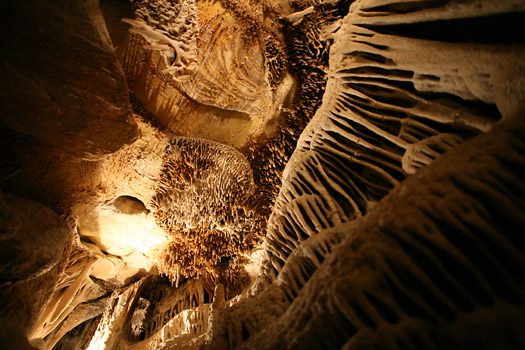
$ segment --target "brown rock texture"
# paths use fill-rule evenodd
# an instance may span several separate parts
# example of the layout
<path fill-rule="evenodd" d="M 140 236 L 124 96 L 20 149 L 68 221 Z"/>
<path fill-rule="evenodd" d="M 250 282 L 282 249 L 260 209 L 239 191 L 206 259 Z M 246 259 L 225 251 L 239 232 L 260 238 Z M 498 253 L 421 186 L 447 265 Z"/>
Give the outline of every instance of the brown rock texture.
<path fill-rule="evenodd" d="M 0 185 L 6 201 L 0 201 L 0 311 L 0 338 L 12 348 L 93 349 L 405 349 L 520 349 L 524 347 L 525 259 L 522 233 L 525 229 L 524 180 L 525 42 L 520 30 L 525 19 L 525 0 L 102 0 L 82 1 L 3 3 L 0 69 L 5 81 L 0 90 Z M 60 212 L 65 221 L 41 204 Z"/>
<path fill-rule="evenodd" d="M 325 35 L 333 39 L 327 71 L 328 80 L 321 107 L 301 135 L 296 148 L 283 173 L 283 183 L 268 222 L 265 256 L 254 297 L 238 302 L 218 316 L 208 348 L 286 349 L 323 348 L 475 348 L 483 345 L 512 348 L 524 341 L 520 335 L 524 291 L 518 275 L 523 274 L 523 246 L 517 239 L 523 223 L 522 181 L 517 178 L 523 164 L 523 111 L 515 112 L 523 102 L 523 44 L 511 35 L 520 17 L 512 12 L 524 2 L 504 1 L 496 7 L 484 2 L 393 1 L 385 2 L 364 0 L 351 3 L 348 15 Z M 496 38 L 485 25 L 499 25 L 509 38 Z"/>
<path fill-rule="evenodd" d="M 50 209 L 38 203 L 8 195 L 3 195 L 0 199 L 0 293 L 2 297 L 0 301 L 0 317 L 27 336 L 35 325 L 40 314 L 47 305 L 65 267 L 70 250 L 72 233 L 65 221 L 57 214 Z M 3 338 L 2 342 L 9 342 Z"/>
<path fill-rule="evenodd" d="M 0 114 L 5 123 L 14 129 L 33 136 L 46 145 L 59 148 L 78 156 L 91 159 L 113 152 L 134 141 L 137 136 L 136 125 L 130 120 L 131 112 L 124 74 L 108 34 L 96 0 L 84 1 L 59 1 L 47 2 L 37 1 L 9 2 L 2 4 L 1 17 L 2 36 L 0 42 L 2 53 L 0 60 L 0 71 L 3 78 L 0 90 Z"/>

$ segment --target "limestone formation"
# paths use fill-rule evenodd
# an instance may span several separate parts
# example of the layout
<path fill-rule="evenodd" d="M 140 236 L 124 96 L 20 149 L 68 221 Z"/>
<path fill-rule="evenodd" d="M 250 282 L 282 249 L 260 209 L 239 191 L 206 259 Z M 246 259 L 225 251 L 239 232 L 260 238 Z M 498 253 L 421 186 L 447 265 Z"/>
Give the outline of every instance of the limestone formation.
<path fill-rule="evenodd" d="M 71 322 L 71 315 L 79 309 L 83 309 L 81 304 L 86 302 L 93 301 L 103 296 L 108 292 L 100 287 L 90 279 L 89 275 L 92 267 L 98 258 L 87 249 L 83 248 L 77 239 L 72 246 L 71 253 L 67 259 L 67 263 L 54 289 L 54 292 L 49 303 L 42 311 L 30 335 L 30 339 L 46 339 L 47 346 L 52 347 L 61 338 L 54 336 L 49 337 L 50 334 L 63 327 L 67 319 Z M 96 313 L 91 315 L 85 321 L 99 315 Z M 63 334 L 70 330 L 75 327 L 71 327 L 70 329 L 62 330 Z M 84 313 L 81 317 L 88 317 Z"/>
<path fill-rule="evenodd" d="M 524 265 L 523 246 L 518 239 L 524 223 L 522 214 L 523 206 L 520 193 L 525 189 L 519 175 L 523 170 L 523 120 L 522 115 L 458 147 L 400 185 L 366 215 L 350 223 L 341 223 L 304 242 L 282 272 L 281 287 L 291 306 L 278 321 L 268 325 L 241 348 L 271 349 L 286 344 L 285 348 L 299 348 L 303 343 L 315 348 L 449 348 L 512 347 L 523 342 L 521 332 L 524 291 L 520 276 Z M 309 261 L 320 262 L 319 269 L 302 288 L 300 282 L 309 277 L 313 265 Z M 318 261 L 323 254 L 327 260 Z"/>
<path fill-rule="evenodd" d="M 414 173 L 440 155 L 455 147 L 465 139 L 490 128 L 501 116 L 499 110 L 481 103 L 495 103 L 495 91 L 471 92 L 477 87 L 487 89 L 498 84 L 487 81 L 499 79 L 500 66 L 505 64 L 519 74 L 523 55 L 518 49 L 506 50 L 498 47 L 473 43 L 462 44 L 382 34 L 386 29 L 374 31 L 377 25 L 373 12 L 369 11 L 364 19 L 364 8 L 375 5 L 357 1 L 353 4 L 340 29 L 336 32 L 330 57 L 329 78 L 322 107 L 302 135 L 284 174 L 284 179 L 290 179 L 288 186 L 283 186 L 269 226 L 267 265 L 279 270 L 295 244 L 281 241 L 288 236 L 286 229 L 309 237 L 325 225 L 331 226 L 339 221 L 350 221 L 366 213 L 368 208 L 379 200 L 408 175 Z M 406 15 L 390 25 L 425 21 L 424 11 L 412 11 L 408 6 Z M 459 15 L 448 8 L 437 7 L 431 10 L 442 13 L 443 19 Z M 318 217 L 327 217 L 333 224 L 312 221 L 312 211 Z M 520 99 L 518 90 L 506 99 Z M 479 106 L 475 110 L 470 100 L 476 100 Z M 301 205 L 299 197 L 304 197 L 308 204 Z M 423 55 L 429 58 L 415 60 L 414 57 Z M 467 66 L 461 64 L 467 60 L 471 63 Z"/>
<path fill-rule="evenodd" d="M 176 226 L 189 229 L 201 227 L 221 230 L 233 235 L 244 229 L 248 230 L 254 226 L 248 221 L 252 215 L 249 200 L 254 192 L 254 181 L 251 167 L 245 157 L 232 147 L 201 139 L 194 139 L 177 137 L 171 141 L 165 154 L 163 164 L 163 168 L 155 198 L 155 212 L 160 226 L 167 230 Z"/>
<path fill-rule="evenodd" d="M 268 123 L 280 115 L 282 105 L 288 96 L 293 85 L 293 78 L 285 73 L 285 59 L 282 53 L 282 45 L 273 32 L 265 27 L 259 5 L 252 8 L 243 2 L 228 2 L 186 1 L 175 4 L 163 1 L 136 1 L 136 19 L 125 19 L 133 28 L 122 59 L 132 94 L 143 107 L 165 128 L 180 136 L 189 136 L 205 138 L 236 146 L 242 146 L 250 136 L 268 128 Z M 276 75 L 274 84 L 266 82 L 269 75 Z M 175 55 L 175 47 L 180 53 Z M 183 62 L 177 63 L 180 58 Z"/>
<path fill-rule="evenodd" d="M 468 93 L 475 86 L 489 88 L 499 83 L 486 83 L 487 79 L 498 80 L 500 70 L 515 72 L 508 85 L 519 87 L 523 78 L 521 66 L 523 55 L 519 48 L 505 48 L 474 43 L 447 43 L 447 36 L 440 42 L 438 34 L 428 33 L 429 40 L 392 35 L 393 27 L 374 31 L 374 16 L 383 19 L 387 14 L 362 13 L 359 8 L 374 4 L 365 1 L 353 3 L 342 25 L 335 33 L 330 56 L 329 79 L 322 106 L 301 136 L 296 149 L 283 174 L 284 182 L 269 222 L 262 273 L 257 288 L 259 295 L 223 313 L 223 333 L 210 341 L 209 348 L 221 348 L 221 343 L 237 349 L 246 341 L 246 348 L 301 347 L 308 343 L 313 347 L 337 348 L 348 342 L 357 342 L 356 348 L 367 347 L 351 337 L 361 328 L 351 321 L 357 316 L 363 322 L 374 322 L 366 308 L 365 299 L 353 297 L 353 289 L 336 290 L 328 298 L 338 298 L 330 305 L 326 299 L 316 299 L 321 289 L 311 290 L 310 278 L 318 277 L 326 259 L 340 259 L 340 267 L 351 248 L 336 250 L 346 235 L 352 235 L 353 225 L 341 230 L 330 229 L 348 222 L 367 220 L 369 210 L 381 209 L 382 198 L 394 188 L 402 186 L 405 178 L 454 148 L 466 139 L 491 128 L 502 117 L 509 118 L 505 105 L 499 104 L 491 97 L 497 91 Z M 381 333 L 371 333 L 370 337 L 377 340 L 373 345 L 381 347 L 440 347 L 435 338 L 412 339 L 416 331 L 410 335 L 392 335 L 393 342 L 381 343 Z M 366 290 L 365 296 L 378 313 L 390 323 L 398 323 L 387 302 Z M 425 21 L 426 17 L 408 4 L 381 8 L 397 13 L 407 11 L 401 19 L 407 23 Z M 466 320 L 447 330 L 434 331 L 452 343 L 461 341 L 451 329 L 476 327 Z M 247 315 L 246 311 L 268 300 L 279 300 L 274 310 L 261 310 L 259 316 Z M 516 87 L 506 94 L 507 104 L 520 105 L 523 91 Z M 452 225 L 452 217 L 443 218 L 429 208 L 424 212 L 435 220 Z M 457 16 L 450 8 L 437 6 L 430 12 L 441 12 L 440 17 Z M 387 260 L 389 254 L 400 254 L 411 247 L 404 245 L 381 254 Z M 317 305 L 326 312 L 316 321 L 307 321 L 317 313 L 308 305 Z M 338 316 L 345 304 L 354 308 L 355 316 Z M 352 279 L 352 273 L 340 274 L 336 267 L 329 276 Z M 430 70 L 436 72 L 435 83 L 423 84 Z M 260 345 L 271 334 L 284 334 L 273 342 Z M 500 334 L 483 339 L 499 344 L 503 341 Z M 503 55 L 499 60 L 487 60 L 483 53 Z M 460 57 L 468 57 L 473 65 L 480 61 L 477 72 Z M 478 193 L 473 196 L 487 205 L 492 202 Z M 508 313 L 509 322 L 521 322 L 516 314 Z M 501 223 L 494 230 L 495 238 L 506 226 Z M 331 282 L 328 276 L 317 288 L 326 288 Z M 412 60 L 421 51 L 429 60 Z M 382 221 L 371 218 L 370 225 L 383 226 Z M 509 214 L 508 220 L 520 216 L 517 202 L 516 214 Z M 388 230 L 388 235 L 402 234 L 403 230 Z M 367 323 L 366 328 L 377 329 L 376 323 Z M 499 10 L 494 10 L 494 21 L 499 20 Z M 467 81 L 471 88 L 461 86 L 461 81 Z M 475 235 L 478 229 L 471 227 L 467 230 Z M 511 164 L 507 171 L 520 171 Z M 425 255 L 409 250 L 420 259 Z M 409 324 L 400 323 L 400 327 L 411 329 Z M 432 228 L 423 226 L 422 231 L 431 232 Z M 323 323 L 332 320 L 333 329 Z M 493 135 L 493 140 L 508 138 Z M 439 68 L 430 68 L 437 60 Z M 423 184 L 430 184 L 432 180 L 422 180 Z M 386 295 L 396 294 L 390 288 Z M 521 296 L 513 300 L 519 305 Z M 417 266 L 416 256 L 410 259 Z M 395 212 L 393 207 L 384 210 Z M 518 253 L 516 263 L 522 258 Z M 492 312 L 499 315 L 497 307 Z M 466 155 L 465 164 L 471 159 Z M 345 340 L 337 343 L 337 337 Z M 494 68 L 506 64 L 505 68 Z"/>
<path fill-rule="evenodd" d="M 197 64 L 196 43 L 196 36 L 197 14 L 195 1 L 183 1 L 177 4 L 166 1 L 156 1 L 152 2 L 144 1 L 134 1 L 135 12 L 140 19 L 139 20 L 129 19 L 123 19 L 123 21 L 132 25 L 131 33 L 139 34 L 151 43 L 147 48 L 160 51 L 167 67 L 162 73 L 169 73 L 176 79 L 184 79 L 191 75 L 196 68 Z"/>
<path fill-rule="evenodd" d="M 181 277 L 191 277 L 202 274 L 201 269 L 209 269 L 219 264 L 220 260 L 240 253 L 243 246 L 254 244 L 258 237 L 257 232 L 261 231 L 261 217 L 256 213 L 257 205 L 252 169 L 244 156 L 232 147 L 207 140 L 175 137 L 170 142 L 165 153 L 162 169 L 152 207 L 158 225 L 171 235 L 171 240 L 163 254 L 159 266 L 164 273 L 178 286 Z"/>
<path fill-rule="evenodd" d="M 525 52 L 521 29 L 525 11 L 524 0 L 239 0 L 126 0 L 30 2 L 3 5 L 0 70 L 5 78 L 0 89 L 0 274 L 0 347 L 10 349 L 354 349 L 523 349 L 525 256 L 521 233 L 525 230 L 524 174 Z"/>

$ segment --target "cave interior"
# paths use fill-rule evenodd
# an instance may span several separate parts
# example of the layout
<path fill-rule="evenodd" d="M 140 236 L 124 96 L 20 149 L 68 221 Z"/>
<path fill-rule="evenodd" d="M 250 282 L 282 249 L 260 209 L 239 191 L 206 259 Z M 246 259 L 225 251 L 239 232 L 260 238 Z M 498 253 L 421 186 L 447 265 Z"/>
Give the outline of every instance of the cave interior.
<path fill-rule="evenodd" d="M 525 0 L 28 0 L 2 2 L 0 13 L 0 335 L 0 349 L 88 350 L 368 349 L 525 349 L 525 36 Z"/>

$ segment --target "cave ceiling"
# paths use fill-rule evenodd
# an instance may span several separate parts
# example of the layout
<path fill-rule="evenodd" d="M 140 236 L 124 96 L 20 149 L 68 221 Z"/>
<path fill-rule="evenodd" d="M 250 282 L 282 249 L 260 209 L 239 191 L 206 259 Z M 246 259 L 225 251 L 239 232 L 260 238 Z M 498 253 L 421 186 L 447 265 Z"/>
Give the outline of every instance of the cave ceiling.
<path fill-rule="evenodd" d="M 2 349 L 164 349 L 520 349 L 525 347 L 525 200 L 525 43 L 520 29 L 525 19 L 525 0 L 66 0 L 46 1 L 28 0 L 1 4 L 0 69 L 0 344 Z"/>

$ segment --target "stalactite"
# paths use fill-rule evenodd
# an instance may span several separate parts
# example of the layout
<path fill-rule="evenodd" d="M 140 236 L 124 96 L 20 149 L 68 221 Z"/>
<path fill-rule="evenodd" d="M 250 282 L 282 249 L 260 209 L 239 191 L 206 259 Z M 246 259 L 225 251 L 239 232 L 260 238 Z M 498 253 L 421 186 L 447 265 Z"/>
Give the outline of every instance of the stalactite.
<path fill-rule="evenodd" d="M 58 282 L 48 306 L 43 310 L 31 334 L 31 338 L 42 339 L 60 327 L 63 322 L 74 309 L 80 304 L 87 301 L 101 297 L 106 292 L 92 282 L 89 276 L 91 268 L 98 259 L 84 248 L 80 244 L 77 238 L 74 243 L 65 269 Z"/>
<path fill-rule="evenodd" d="M 153 212 L 159 225 L 171 234 L 171 239 L 160 256 L 158 262 L 160 269 L 176 285 L 180 284 L 183 278 L 194 277 L 207 273 L 220 275 L 217 270 L 222 259 L 230 259 L 254 244 L 262 234 L 262 225 L 264 218 L 256 212 L 257 198 L 254 198 L 255 186 L 250 165 L 243 155 L 231 147 L 210 141 L 179 137 L 175 137 L 169 145 L 164 158 L 164 164 L 153 205 Z"/>

